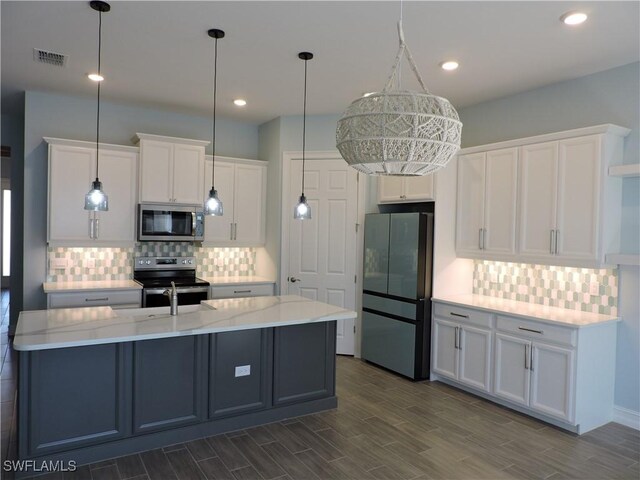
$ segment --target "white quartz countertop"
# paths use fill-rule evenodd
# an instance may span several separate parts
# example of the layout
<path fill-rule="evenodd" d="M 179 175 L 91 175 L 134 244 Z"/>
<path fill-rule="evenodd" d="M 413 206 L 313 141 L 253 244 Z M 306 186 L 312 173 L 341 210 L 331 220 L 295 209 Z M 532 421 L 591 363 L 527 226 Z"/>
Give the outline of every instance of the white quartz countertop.
<path fill-rule="evenodd" d="M 60 282 L 43 282 L 44 293 L 80 292 L 95 291 L 110 289 L 119 290 L 139 290 L 143 288 L 142 285 L 133 280 L 112 280 L 108 281 L 82 281 Z"/>
<path fill-rule="evenodd" d="M 440 296 L 431 299 L 435 302 L 473 308 L 499 314 L 502 313 L 517 317 L 536 320 L 544 323 L 574 327 L 584 327 L 606 323 L 619 321 L 619 317 L 612 315 L 606 315 L 548 306 L 494 297 L 470 294 Z"/>
<path fill-rule="evenodd" d="M 201 276 L 201 278 L 209 282 L 213 286 L 229 286 L 249 284 L 271 284 L 275 283 L 275 280 L 264 277 L 252 275 L 254 276 Z"/>
<path fill-rule="evenodd" d="M 14 349 L 21 351 L 38 350 L 143 340 L 251 329 L 273 327 L 356 318 L 357 313 L 324 303 L 314 301 L 298 296 L 283 296 L 257 297 L 211 300 L 204 302 L 202 310 L 180 313 L 176 316 L 144 313 L 140 309 L 119 311 L 106 307 L 98 307 L 25 311 L 20 313 L 14 340 Z"/>

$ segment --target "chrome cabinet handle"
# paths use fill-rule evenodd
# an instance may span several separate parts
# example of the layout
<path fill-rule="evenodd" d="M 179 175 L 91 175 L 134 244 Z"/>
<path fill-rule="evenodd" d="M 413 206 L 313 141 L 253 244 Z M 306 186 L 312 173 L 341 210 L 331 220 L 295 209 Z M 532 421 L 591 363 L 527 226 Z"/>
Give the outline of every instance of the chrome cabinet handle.
<path fill-rule="evenodd" d="M 455 327 L 454 340 L 454 348 L 457 349 L 459 348 L 458 343 L 458 333 L 459 327 Z"/>
<path fill-rule="evenodd" d="M 469 316 L 468 315 L 458 314 L 459 313 L 450 312 L 450 315 L 463 318 L 467 318 L 468 320 Z"/>
<path fill-rule="evenodd" d="M 530 350 L 530 359 L 529 361 L 530 371 L 534 371 L 533 365 L 534 359 L 533 347 L 531 345 Z"/>
<path fill-rule="evenodd" d="M 85 298 L 85 302 L 90 302 L 105 301 L 109 301 L 109 298 L 107 297 L 103 297 L 105 298 L 92 298 L 94 299 L 89 298 Z"/>
<path fill-rule="evenodd" d="M 525 365 L 525 369 L 529 369 L 530 367 L 529 344 L 525 344 L 525 359 L 524 357 Z"/>
<path fill-rule="evenodd" d="M 297 282 L 301 280 L 299 279 L 294 277 L 290 277 L 288 278 L 289 282 L 294 283 L 295 283 Z"/>
<path fill-rule="evenodd" d="M 479 235 L 478 239 L 479 243 L 479 250 L 482 250 L 483 248 L 483 230 L 481 227 L 479 230 Z"/>
<path fill-rule="evenodd" d="M 535 333 L 539 334 L 543 334 L 543 331 L 541 330 L 532 329 L 524 327 L 518 327 L 519 330 Z"/>
<path fill-rule="evenodd" d="M 233 223 L 230 223 L 230 240 L 233 240 Z"/>
<path fill-rule="evenodd" d="M 555 236 L 555 230 L 550 230 L 550 254 L 554 254 Z"/>
<path fill-rule="evenodd" d="M 100 222 L 98 218 L 94 218 L 94 236 L 93 238 L 97 240 L 99 237 L 99 222 Z"/>
<path fill-rule="evenodd" d="M 237 223 L 234 223 L 234 240 L 237 240 Z"/>
<path fill-rule="evenodd" d="M 88 235 L 89 233 L 89 238 L 92 239 L 94 238 L 94 229 L 93 218 L 91 218 L 91 214 L 90 213 L 88 228 L 89 230 Z"/>
<path fill-rule="evenodd" d="M 250 293 L 253 291 L 251 290 L 234 290 L 234 294 L 245 293 Z"/>
<path fill-rule="evenodd" d="M 462 327 L 458 327 L 458 349 L 462 350 L 462 335 L 461 337 L 462 331 Z"/>
<path fill-rule="evenodd" d="M 559 230 L 556 230 L 555 233 L 555 254 L 557 254 L 559 253 L 558 249 L 559 237 Z"/>

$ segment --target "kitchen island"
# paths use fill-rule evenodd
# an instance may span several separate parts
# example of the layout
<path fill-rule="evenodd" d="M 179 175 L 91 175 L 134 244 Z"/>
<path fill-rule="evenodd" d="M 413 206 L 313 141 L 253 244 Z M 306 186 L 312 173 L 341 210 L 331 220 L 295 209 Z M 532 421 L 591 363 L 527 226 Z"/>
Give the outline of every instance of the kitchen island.
<path fill-rule="evenodd" d="M 198 306 L 180 307 L 177 317 L 157 309 L 113 310 L 109 307 L 101 307 L 21 312 L 13 347 L 20 352 L 18 416 L 19 434 L 18 454 L 21 459 L 74 461 L 83 464 L 337 407 L 335 391 L 335 350 L 336 320 L 355 318 L 356 312 L 295 296 L 209 300 Z"/>

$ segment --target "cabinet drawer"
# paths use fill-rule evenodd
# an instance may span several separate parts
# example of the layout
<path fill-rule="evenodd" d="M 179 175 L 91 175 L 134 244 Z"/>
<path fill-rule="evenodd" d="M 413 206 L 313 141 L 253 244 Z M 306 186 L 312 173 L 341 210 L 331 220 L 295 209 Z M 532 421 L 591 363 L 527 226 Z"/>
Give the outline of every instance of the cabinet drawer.
<path fill-rule="evenodd" d="M 461 323 L 468 323 L 488 328 L 492 327 L 493 314 L 472 309 L 444 304 L 434 303 L 434 315 L 438 316 L 438 317 Z"/>
<path fill-rule="evenodd" d="M 577 342 L 577 333 L 576 329 L 569 328 L 542 323 L 503 316 L 497 316 L 497 330 L 516 334 L 521 337 L 524 337 L 536 340 L 541 340 L 568 345 L 575 346 Z"/>
<path fill-rule="evenodd" d="M 210 297 L 213 299 L 222 298 L 245 297 L 262 296 L 272 296 L 274 292 L 274 284 L 270 283 L 271 284 L 250 284 L 231 286 L 211 286 L 211 293 Z"/>
<path fill-rule="evenodd" d="M 139 307 L 141 304 L 141 290 L 131 290 L 123 291 L 104 290 L 82 293 L 77 292 L 73 293 L 62 293 L 48 294 L 48 307 L 52 309 L 57 308 L 65 308 L 103 306 L 134 305 Z"/>

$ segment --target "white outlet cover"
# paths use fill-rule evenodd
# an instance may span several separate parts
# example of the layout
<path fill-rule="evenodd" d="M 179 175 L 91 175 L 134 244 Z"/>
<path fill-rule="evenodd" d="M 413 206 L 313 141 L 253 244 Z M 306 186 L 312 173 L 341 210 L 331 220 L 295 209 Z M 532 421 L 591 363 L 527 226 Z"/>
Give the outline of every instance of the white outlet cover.
<path fill-rule="evenodd" d="M 250 375 L 251 367 L 250 365 L 245 365 L 241 366 L 236 366 L 235 369 L 235 377 L 249 376 Z"/>

